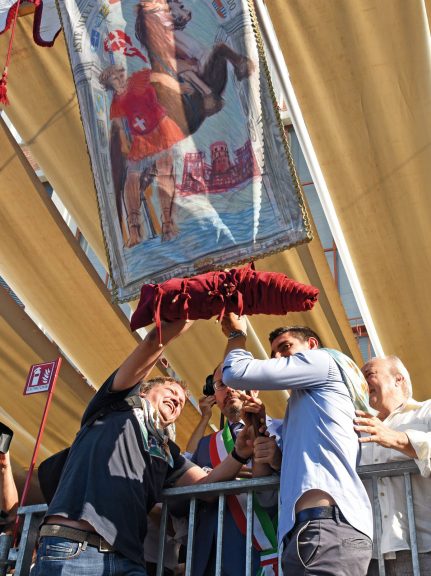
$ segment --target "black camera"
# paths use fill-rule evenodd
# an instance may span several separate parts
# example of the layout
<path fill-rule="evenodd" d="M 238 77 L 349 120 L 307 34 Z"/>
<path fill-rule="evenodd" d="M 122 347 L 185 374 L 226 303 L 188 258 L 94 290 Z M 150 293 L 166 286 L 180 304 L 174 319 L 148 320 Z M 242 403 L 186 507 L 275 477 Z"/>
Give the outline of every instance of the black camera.
<path fill-rule="evenodd" d="M 215 395 L 213 374 L 209 374 L 206 378 L 205 383 L 203 387 L 203 394 L 206 396 Z"/>
<path fill-rule="evenodd" d="M 13 435 L 13 431 L 8 427 L 4 424 L 0 422 L 0 453 L 4 453 L 8 452 Z"/>

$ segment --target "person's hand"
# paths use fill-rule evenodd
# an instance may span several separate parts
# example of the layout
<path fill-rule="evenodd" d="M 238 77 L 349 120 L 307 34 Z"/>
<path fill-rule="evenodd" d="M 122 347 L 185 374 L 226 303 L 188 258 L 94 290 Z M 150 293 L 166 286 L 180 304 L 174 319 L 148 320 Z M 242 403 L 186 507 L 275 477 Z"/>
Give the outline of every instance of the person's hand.
<path fill-rule="evenodd" d="M 282 455 L 274 436 L 265 436 L 258 436 L 254 441 L 253 458 L 255 463 L 260 464 L 268 464 L 273 469 L 278 471 L 281 467 L 281 461 Z"/>
<path fill-rule="evenodd" d="M 402 451 L 406 446 L 410 444 L 407 434 L 391 429 L 382 423 L 379 418 L 363 411 L 357 410 L 356 413 L 357 416 L 354 420 L 354 428 L 357 432 L 369 434 L 369 436 L 362 436 L 359 438 L 359 442 L 364 443 L 374 442 L 386 448 L 393 448 Z"/>
<path fill-rule="evenodd" d="M 0 472 L 2 472 L 6 470 L 6 469 L 10 467 L 10 459 L 9 452 L 4 453 L 0 452 Z"/>
<path fill-rule="evenodd" d="M 186 82 L 179 84 L 180 92 L 180 93 L 186 95 L 190 95 L 194 93 L 194 89 L 192 85 L 190 83 Z"/>
<path fill-rule="evenodd" d="M 253 477 L 252 470 L 251 468 L 246 465 L 243 465 L 239 472 L 238 472 L 236 476 L 237 478 L 250 479 Z"/>
<path fill-rule="evenodd" d="M 209 420 L 212 414 L 212 408 L 216 402 L 214 394 L 209 396 L 202 396 L 199 400 L 199 407 L 201 411 L 202 417 L 204 417 Z"/>
<path fill-rule="evenodd" d="M 246 317 L 244 316 L 239 317 L 237 314 L 231 312 L 224 315 L 223 319 L 221 324 L 223 332 L 227 338 L 231 332 L 236 331 L 242 331 L 247 334 L 247 328 Z"/>
<path fill-rule="evenodd" d="M 247 459 L 251 458 L 253 451 L 254 434 L 253 427 L 249 425 L 245 425 L 242 429 L 238 434 L 236 438 L 235 444 L 235 448 L 238 455 L 242 458 Z"/>
<path fill-rule="evenodd" d="M 242 393 L 240 397 L 243 401 L 243 404 L 241 412 L 241 418 L 247 425 L 253 425 L 255 437 L 258 435 L 261 427 L 266 425 L 266 413 L 264 404 L 258 397 L 249 395 Z"/>

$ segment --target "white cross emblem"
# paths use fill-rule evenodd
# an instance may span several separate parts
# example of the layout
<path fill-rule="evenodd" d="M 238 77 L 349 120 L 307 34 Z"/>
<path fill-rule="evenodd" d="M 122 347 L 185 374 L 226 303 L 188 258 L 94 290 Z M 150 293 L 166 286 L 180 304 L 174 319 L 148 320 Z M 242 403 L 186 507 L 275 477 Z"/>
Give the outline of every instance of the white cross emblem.
<path fill-rule="evenodd" d="M 137 130 L 145 131 L 146 127 L 145 120 L 139 117 L 135 117 L 133 124 L 133 127 L 139 129 Z"/>

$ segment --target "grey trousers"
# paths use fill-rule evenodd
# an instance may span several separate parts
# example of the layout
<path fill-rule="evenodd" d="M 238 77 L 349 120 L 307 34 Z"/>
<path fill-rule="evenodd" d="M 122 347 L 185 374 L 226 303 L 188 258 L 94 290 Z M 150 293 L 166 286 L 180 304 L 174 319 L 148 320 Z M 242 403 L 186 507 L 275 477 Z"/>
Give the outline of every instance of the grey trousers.
<path fill-rule="evenodd" d="M 320 519 L 302 523 L 297 526 L 292 534 L 283 540 L 282 564 L 283 576 L 366 576 L 372 553 L 372 542 L 369 537 L 360 532 L 347 523 L 340 520 L 328 519 Z"/>
<path fill-rule="evenodd" d="M 413 576 L 413 569 L 410 551 L 405 550 L 396 552 L 396 559 L 390 560 L 385 560 L 385 572 L 386 576 Z M 419 564 L 421 576 L 426 576 L 431 574 L 431 552 L 419 554 Z M 369 567 L 368 576 L 379 576 L 378 564 L 377 560 L 372 560 Z"/>

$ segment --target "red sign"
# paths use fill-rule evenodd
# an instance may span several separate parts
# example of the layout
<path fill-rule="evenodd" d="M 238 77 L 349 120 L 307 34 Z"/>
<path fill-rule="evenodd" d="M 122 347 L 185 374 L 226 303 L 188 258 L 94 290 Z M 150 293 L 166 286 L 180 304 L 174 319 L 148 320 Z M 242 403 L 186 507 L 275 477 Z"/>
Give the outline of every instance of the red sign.
<path fill-rule="evenodd" d="M 54 361 L 32 365 L 29 372 L 23 394 L 26 395 L 49 391 L 55 379 L 57 371 L 58 359 Z"/>

